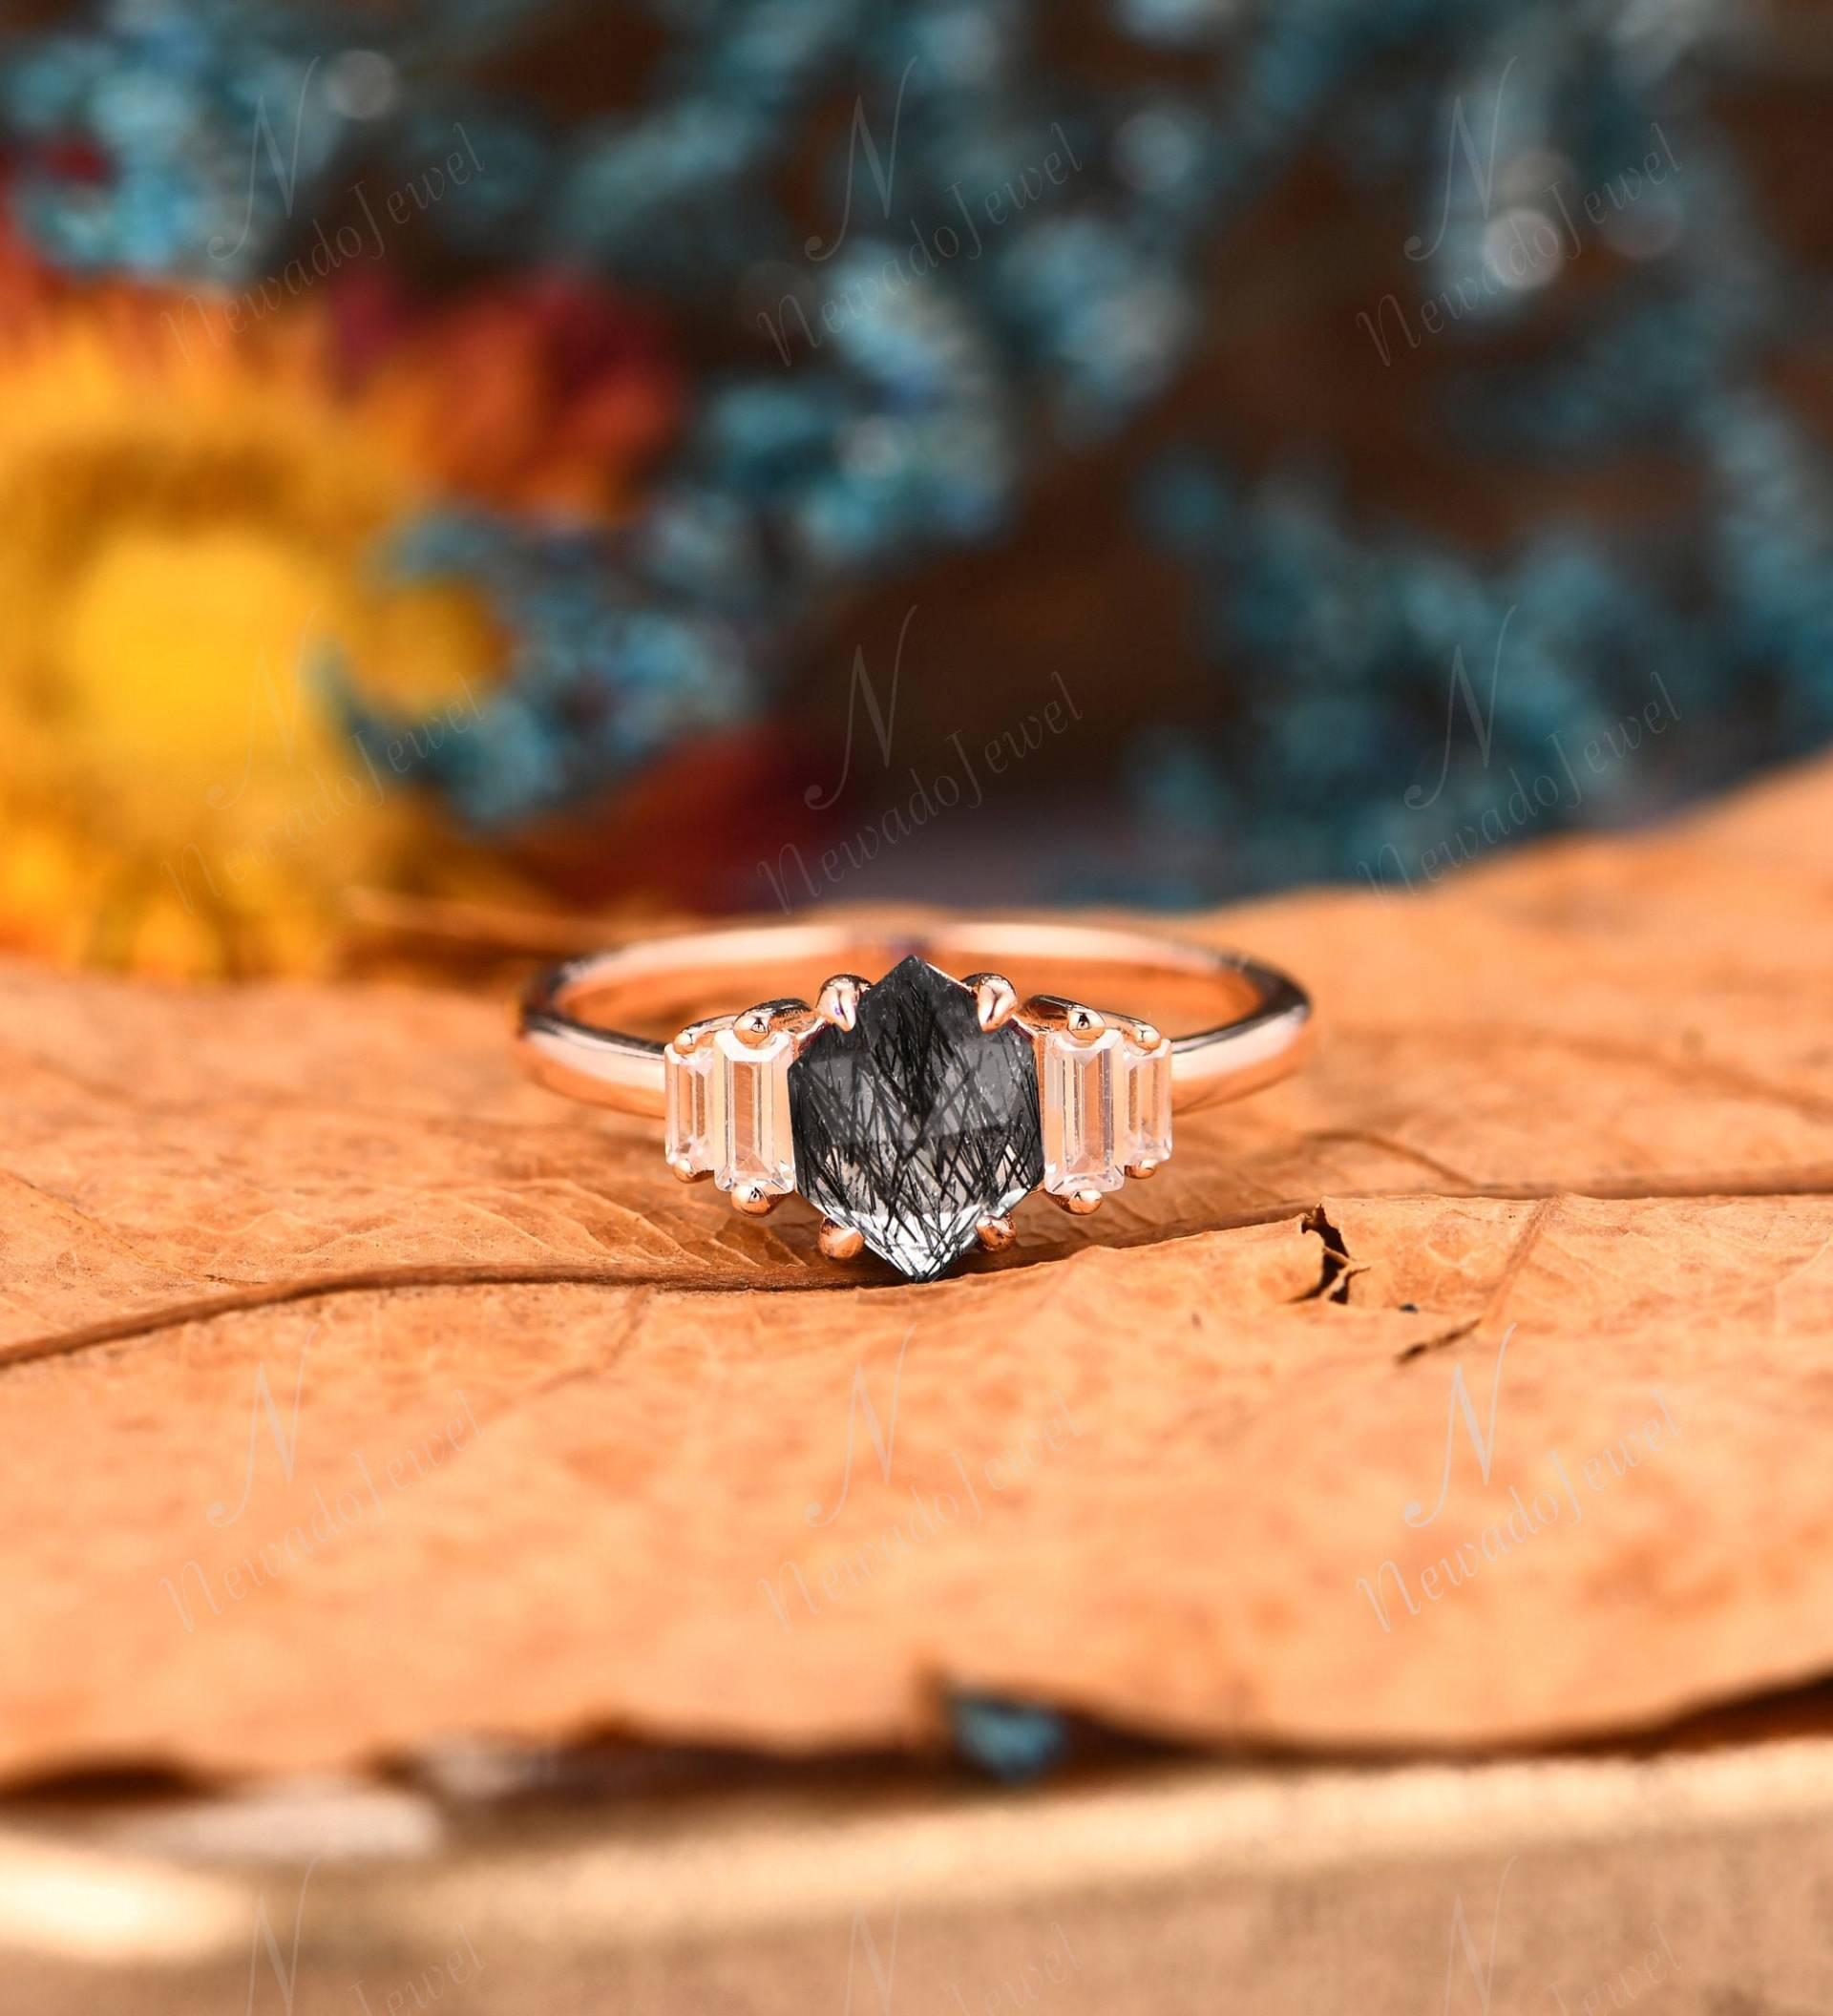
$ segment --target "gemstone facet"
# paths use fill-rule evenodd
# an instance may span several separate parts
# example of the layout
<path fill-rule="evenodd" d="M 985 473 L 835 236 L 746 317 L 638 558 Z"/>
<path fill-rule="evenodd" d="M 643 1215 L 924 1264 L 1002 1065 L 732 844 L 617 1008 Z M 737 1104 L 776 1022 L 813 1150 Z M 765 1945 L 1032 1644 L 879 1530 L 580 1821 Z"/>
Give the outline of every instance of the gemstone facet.
<path fill-rule="evenodd" d="M 1080 1042 L 1064 1030 L 1052 1030 L 1042 1039 L 1043 1137 L 1045 1190 L 1054 1195 L 1068 1195 L 1086 1188 L 1107 1191 L 1118 1188 L 1125 1179 L 1116 1155 L 1115 1076 L 1123 1064 L 1121 1033 L 1111 1027 L 1091 1042 Z"/>
<path fill-rule="evenodd" d="M 1152 1050 L 1129 1049 L 1126 1061 L 1125 1113 L 1121 1131 L 1120 1160 L 1129 1169 L 1142 1165 L 1161 1165 L 1170 1158 L 1172 1144 L 1172 1098 L 1171 1045 L 1163 1038 Z"/>
<path fill-rule="evenodd" d="M 714 1181 L 722 1191 L 754 1184 L 770 1196 L 786 1194 L 795 1186 L 787 1080 L 793 1050 L 792 1039 L 780 1029 L 753 1046 L 730 1027 L 719 1030 L 710 1040 L 712 1067 L 710 1115 Z"/>
<path fill-rule="evenodd" d="M 856 1228 L 870 1249 L 915 1279 L 933 1279 L 974 1243 L 979 1220 L 1006 1212 L 1043 1179 L 1038 1075 L 1033 1040 L 1016 1024 L 986 1032 L 979 1026 L 972 992 L 913 955 L 864 994 L 852 1030 L 827 1025 L 810 1040 L 788 1072 L 796 1183 L 805 1197 L 836 1223 Z"/>
<path fill-rule="evenodd" d="M 704 1174 L 713 1169 L 713 1150 L 711 1098 L 714 1060 L 711 1049 L 703 1043 L 685 1055 L 673 1042 L 664 1049 L 665 1153 L 670 1165 L 685 1174 Z"/>
<path fill-rule="evenodd" d="M 1092 1041 L 1080 1040 L 1065 1027 L 1051 1028 L 1041 1036 L 1044 1188 L 1049 1194 L 1066 1197 L 1088 1191 L 1107 1192 L 1120 1188 L 1129 1168 L 1164 1163 L 1170 1156 L 1170 1044 L 1161 1037 L 1150 1050 L 1143 1047 L 1130 1025 L 1111 1026 Z"/>

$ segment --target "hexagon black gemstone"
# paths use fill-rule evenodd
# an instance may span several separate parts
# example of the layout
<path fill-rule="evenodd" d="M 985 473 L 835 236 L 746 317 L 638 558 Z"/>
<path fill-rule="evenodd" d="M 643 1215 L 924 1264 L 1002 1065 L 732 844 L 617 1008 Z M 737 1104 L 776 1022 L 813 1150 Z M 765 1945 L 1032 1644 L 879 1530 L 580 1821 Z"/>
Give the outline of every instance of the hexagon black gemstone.
<path fill-rule="evenodd" d="M 864 993 L 853 1031 L 824 1027 L 789 1068 L 789 1089 L 798 1190 L 829 1217 L 858 1231 L 869 1248 L 915 1279 L 935 1278 L 973 1243 L 979 1218 L 1005 1212 L 1043 1180 L 1038 1079 L 1033 1041 L 1015 1024 L 989 1033 L 980 1029 L 971 990 L 913 955 Z"/>

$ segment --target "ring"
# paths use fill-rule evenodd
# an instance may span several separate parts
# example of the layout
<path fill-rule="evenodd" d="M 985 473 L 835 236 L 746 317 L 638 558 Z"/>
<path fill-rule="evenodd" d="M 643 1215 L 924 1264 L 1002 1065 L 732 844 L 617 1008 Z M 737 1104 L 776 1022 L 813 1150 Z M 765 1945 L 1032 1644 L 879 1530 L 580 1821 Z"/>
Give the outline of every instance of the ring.
<path fill-rule="evenodd" d="M 522 1004 L 517 1038 L 534 1075 L 555 1089 L 590 1102 L 665 1120 L 665 1161 L 684 1183 L 710 1178 L 742 1212 L 761 1216 L 796 1190 L 823 1214 L 820 1250 L 834 1261 L 870 1250 L 915 1280 L 933 1279 L 976 1244 L 995 1252 L 1012 1242 L 1012 1208 L 1036 1187 L 1075 1214 L 1091 1212 L 1127 1179 L 1149 1178 L 1172 1154 L 1172 1113 L 1259 1089 L 1300 1062 L 1313 1027 L 1308 996 L 1283 973 L 1233 955 L 1127 928 L 978 919 L 882 927 L 835 923 L 735 927 L 647 939 L 563 964 L 537 981 Z M 1155 989 L 1153 1020 L 1088 1005 L 1082 989 L 1105 998 L 1110 989 Z M 709 1002 L 749 999 L 753 1007 L 685 1019 Z M 1023 970 L 1037 990 L 1023 995 L 994 962 Z M 666 1040 L 624 1030 L 629 1023 L 677 1031 Z M 1208 1022 L 1172 1039 L 1166 1022 Z"/>

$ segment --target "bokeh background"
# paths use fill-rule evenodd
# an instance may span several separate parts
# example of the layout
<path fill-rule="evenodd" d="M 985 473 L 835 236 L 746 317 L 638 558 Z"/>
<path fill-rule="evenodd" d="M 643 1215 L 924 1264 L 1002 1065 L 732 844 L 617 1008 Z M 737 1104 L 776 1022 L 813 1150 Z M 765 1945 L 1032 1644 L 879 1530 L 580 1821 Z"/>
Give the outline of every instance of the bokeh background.
<path fill-rule="evenodd" d="M 547 915 L 759 911 L 882 895 L 1191 905 L 1322 876 L 1401 894 L 1563 828 L 1632 824 L 1822 743 L 1833 728 L 1833 499 L 1826 470 L 1833 18 L 1803 0 L 423 0 L 420 5 L 147 0 L 57 7 L 8 2 L 0 41 L 0 944 L 57 959 L 180 976 L 305 972 L 539 939 Z"/>

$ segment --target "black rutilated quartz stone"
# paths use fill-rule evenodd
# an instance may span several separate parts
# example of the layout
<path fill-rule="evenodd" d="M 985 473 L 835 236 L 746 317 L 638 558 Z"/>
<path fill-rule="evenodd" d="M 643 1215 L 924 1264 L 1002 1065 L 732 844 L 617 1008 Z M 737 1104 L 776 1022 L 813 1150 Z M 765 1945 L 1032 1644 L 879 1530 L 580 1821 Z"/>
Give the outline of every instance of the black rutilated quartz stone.
<path fill-rule="evenodd" d="M 973 1244 L 979 1218 L 1004 1213 L 1043 1180 L 1038 1076 L 1032 1040 L 1013 1023 L 988 1034 L 979 1027 L 973 995 L 966 987 L 913 955 L 864 993 L 853 1030 L 821 1029 L 789 1069 L 789 1086 L 797 1187 L 825 1215 L 858 1231 L 869 1248 L 914 1279 L 933 1279 Z"/>

